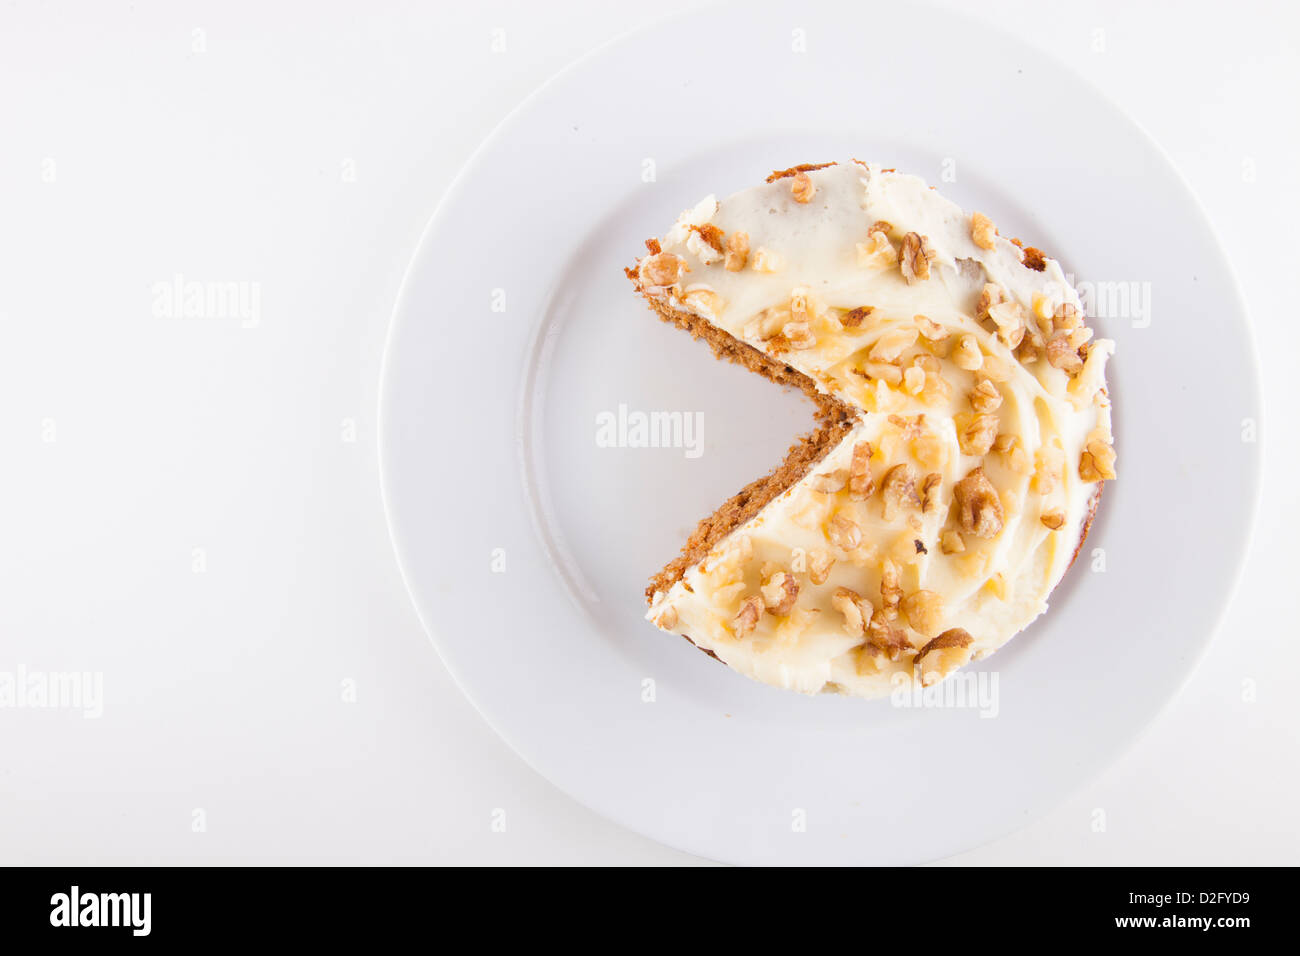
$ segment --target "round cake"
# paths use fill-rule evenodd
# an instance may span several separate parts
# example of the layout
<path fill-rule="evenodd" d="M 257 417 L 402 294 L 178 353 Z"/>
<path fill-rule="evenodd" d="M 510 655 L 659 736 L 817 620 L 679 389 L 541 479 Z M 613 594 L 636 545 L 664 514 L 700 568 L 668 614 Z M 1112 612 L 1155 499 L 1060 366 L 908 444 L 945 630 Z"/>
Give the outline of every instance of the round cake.
<path fill-rule="evenodd" d="M 1104 371 L 1114 343 L 1093 338 L 1077 293 L 1055 260 L 1000 234 L 987 216 L 967 214 L 916 177 L 856 161 L 786 169 L 720 202 L 711 195 L 680 217 L 627 274 L 659 316 L 708 341 L 716 353 L 807 394 L 817 407 L 818 429 L 795 444 L 785 462 L 745 488 L 701 522 L 679 556 L 656 574 L 647 590 L 650 622 L 686 638 L 739 672 L 769 684 L 810 694 L 829 690 L 868 698 L 935 682 L 998 649 L 1048 608 L 1049 597 L 1077 555 L 1115 463 Z"/>

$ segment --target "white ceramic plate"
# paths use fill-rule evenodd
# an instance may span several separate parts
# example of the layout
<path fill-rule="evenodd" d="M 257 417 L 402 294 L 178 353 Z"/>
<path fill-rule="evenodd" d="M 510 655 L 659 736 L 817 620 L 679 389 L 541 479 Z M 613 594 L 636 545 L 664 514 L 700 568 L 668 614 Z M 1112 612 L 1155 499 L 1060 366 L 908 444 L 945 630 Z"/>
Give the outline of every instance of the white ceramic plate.
<path fill-rule="evenodd" d="M 490 724 L 539 772 L 590 808 L 657 840 L 717 860 L 751 863 L 910 863 L 946 856 L 1022 826 L 1117 756 L 1179 689 L 1204 649 L 1234 586 L 1257 500 L 1257 446 L 1247 439 L 1259 405 L 1249 329 L 1230 270 L 1199 207 L 1158 147 L 1100 94 L 1044 56 L 975 23 L 901 5 L 747 6 L 680 19 L 613 43 L 552 80 L 501 125 L 450 189 L 415 254 L 393 322 L 381 395 L 383 484 L 391 531 L 411 596 L 443 659 Z M 831 696 L 806 698 L 751 682 L 643 621 L 645 579 L 675 554 L 695 522 L 747 481 L 770 468 L 813 422 L 809 404 L 734 366 L 716 362 L 704 345 L 659 322 L 633 292 L 621 270 L 684 209 L 709 192 L 724 196 L 790 164 L 857 157 L 922 175 L 952 198 L 1052 254 L 1104 303 L 1096 325 L 1119 345 L 1110 373 L 1121 480 L 1109 485 L 1084 553 L 1054 596 L 1052 611 L 981 667 L 998 678 L 997 717 L 962 708 L 908 708 Z M 702 450 L 599 447 L 597 415 L 628 410 L 703 412 Z"/>

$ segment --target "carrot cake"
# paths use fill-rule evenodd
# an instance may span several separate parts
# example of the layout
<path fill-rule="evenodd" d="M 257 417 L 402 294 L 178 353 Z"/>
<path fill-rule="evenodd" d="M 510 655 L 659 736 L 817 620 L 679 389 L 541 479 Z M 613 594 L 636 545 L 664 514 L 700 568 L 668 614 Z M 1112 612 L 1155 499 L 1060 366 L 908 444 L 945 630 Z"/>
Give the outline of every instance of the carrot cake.
<path fill-rule="evenodd" d="M 756 680 L 805 693 L 829 691 L 876 698 L 915 681 L 927 686 L 997 649 L 1047 609 L 1049 596 L 1077 555 L 1097 507 L 1103 481 L 1116 477 L 1105 370 L 1114 343 L 1092 337 L 1077 294 L 1054 259 L 999 234 L 988 216 L 965 213 L 916 177 L 856 161 L 789 168 L 720 202 L 711 195 L 683 214 L 627 274 L 659 317 L 707 341 L 716 353 L 806 394 L 816 406 L 818 428 L 795 444 L 784 463 L 746 487 L 701 522 L 680 555 L 654 576 L 647 591 L 648 619 Z"/>

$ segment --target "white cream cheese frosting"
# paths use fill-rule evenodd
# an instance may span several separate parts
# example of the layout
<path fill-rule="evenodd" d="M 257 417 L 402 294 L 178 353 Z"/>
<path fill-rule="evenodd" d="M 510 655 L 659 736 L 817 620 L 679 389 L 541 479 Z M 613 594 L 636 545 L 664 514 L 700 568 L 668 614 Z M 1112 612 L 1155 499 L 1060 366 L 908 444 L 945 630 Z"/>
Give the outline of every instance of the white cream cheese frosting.
<path fill-rule="evenodd" d="M 647 617 L 665 631 L 681 634 L 751 678 L 809 694 L 828 690 L 868 697 L 889 694 L 903 678 L 930 684 L 997 649 L 1047 609 L 1048 597 L 1069 566 L 1091 518 L 1101 480 L 1115 477 L 1104 366 L 1114 343 L 1092 339 L 1079 300 L 1056 261 L 998 236 L 985 216 L 967 214 L 915 177 L 849 162 L 791 174 L 719 201 L 710 196 L 683 215 L 638 267 L 637 280 L 646 295 L 701 318 L 804 374 L 855 411 L 854 427 L 804 477 L 723 538 L 669 589 L 655 593 Z"/>

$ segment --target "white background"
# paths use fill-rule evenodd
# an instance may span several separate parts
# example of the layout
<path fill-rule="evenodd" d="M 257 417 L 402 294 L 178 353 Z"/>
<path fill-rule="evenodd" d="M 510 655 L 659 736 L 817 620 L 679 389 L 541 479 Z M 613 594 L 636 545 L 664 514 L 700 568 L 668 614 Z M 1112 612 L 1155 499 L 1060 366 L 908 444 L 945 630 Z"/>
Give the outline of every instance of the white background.
<path fill-rule="evenodd" d="M 283 861 L 498 863 L 689 863 L 693 860 L 605 822 L 554 789 L 498 740 L 456 689 L 417 622 L 391 553 L 380 500 L 375 439 L 377 390 L 388 317 L 415 243 L 448 183 L 494 125 L 553 72 L 612 37 L 694 5 L 670 0 L 652 4 L 596 3 L 160 3 L 6 4 L 0 11 L 0 434 L 5 440 L 0 505 L 0 670 L 102 671 L 105 714 L 96 721 L 71 710 L 0 709 L 0 863 Z M 1004 2 L 959 5 L 1048 51 L 1099 86 L 1157 138 L 1201 198 L 1235 265 L 1255 324 L 1266 406 L 1262 514 L 1241 587 L 1207 658 L 1181 695 L 1114 768 L 1019 833 L 949 863 L 1300 863 L 1296 581 L 1300 305 L 1296 297 L 1300 73 L 1294 5 Z M 187 280 L 259 283 L 258 322 L 155 316 L 154 283 Z M 1170 499 L 1186 512 L 1187 547 L 1196 548 L 1196 507 Z M 493 29 L 505 30 L 505 52 L 492 52 Z"/>

